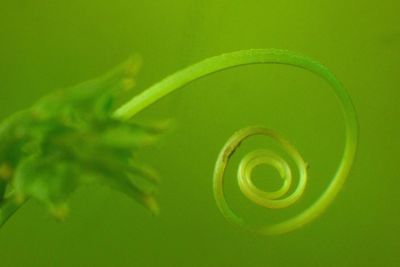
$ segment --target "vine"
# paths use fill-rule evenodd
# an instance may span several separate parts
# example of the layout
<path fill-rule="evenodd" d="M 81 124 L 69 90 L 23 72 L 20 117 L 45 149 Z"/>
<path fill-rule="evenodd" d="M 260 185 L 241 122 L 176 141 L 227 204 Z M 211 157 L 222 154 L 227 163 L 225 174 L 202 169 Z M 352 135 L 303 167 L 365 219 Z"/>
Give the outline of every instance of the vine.
<path fill-rule="evenodd" d="M 331 86 L 341 104 L 346 126 L 346 140 L 342 159 L 335 174 L 326 189 L 312 205 L 297 215 L 277 224 L 256 226 L 246 222 L 231 209 L 225 199 L 224 184 L 224 174 L 230 158 L 238 146 L 246 139 L 255 135 L 267 136 L 276 140 L 292 157 L 298 168 L 299 180 L 295 189 L 291 190 L 292 176 L 289 166 L 280 156 L 269 150 L 258 150 L 250 153 L 242 159 L 238 172 L 238 182 L 240 190 L 250 200 L 258 205 L 268 208 L 285 208 L 295 203 L 303 194 L 307 180 L 307 165 L 295 147 L 279 134 L 272 130 L 259 126 L 249 127 L 238 131 L 229 139 L 219 154 L 214 170 L 213 189 L 218 208 L 228 221 L 254 232 L 268 235 L 289 232 L 308 223 L 320 215 L 334 199 L 344 183 L 352 165 L 356 153 L 358 125 L 355 111 L 348 93 L 332 73 L 320 63 L 305 56 L 284 50 L 270 49 L 252 49 L 225 54 L 207 59 L 182 70 L 155 84 L 123 105 L 114 112 L 110 112 L 110 96 L 101 98 L 101 122 L 107 121 L 100 128 L 93 126 L 98 123 L 99 118 L 92 119 L 93 106 L 86 110 L 86 116 L 82 116 L 84 112 L 80 111 L 71 118 L 70 113 L 75 112 L 74 108 L 55 112 L 53 99 L 47 100 L 46 115 L 54 113 L 59 115 L 49 117 L 59 123 L 60 113 L 63 121 L 56 129 L 67 126 L 64 119 L 68 119 L 67 130 L 79 130 L 71 142 L 82 141 L 82 121 L 94 136 L 107 126 L 124 128 L 123 134 L 129 139 L 132 134 L 137 137 L 137 131 L 144 128 L 136 124 L 125 130 L 126 125 L 131 125 L 130 120 L 138 113 L 172 92 L 198 79 L 213 73 L 235 67 L 252 64 L 284 64 L 308 70 L 322 78 Z M 42 161 L 44 149 L 43 140 L 54 139 L 54 130 L 46 133 L 35 153 L 35 157 L 24 155 L 23 165 L 19 160 L 0 169 L 0 178 L 2 172 L 8 175 L 6 183 L 15 188 L 19 196 L 26 194 L 37 198 L 50 205 L 55 214 L 60 214 L 60 203 L 64 203 L 67 195 L 61 199 L 50 189 L 52 194 L 49 198 L 49 193 L 37 192 L 38 185 L 25 187 L 31 178 L 26 178 L 26 173 L 36 175 L 38 170 L 43 171 L 45 166 L 55 157 L 53 152 L 48 161 Z M 115 155 L 109 152 L 110 157 L 95 161 L 74 150 L 58 156 L 57 160 L 69 163 L 53 172 L 60 176 L 59 172 L 70 174 L 77 162 L 84 162 L 90 166 L 89 175 L 95 172 L 97 176 L 124 174 L 118 167 L 127 172 L 132 172 L 148 178 L 152 176 L 148 169 L 133 167 L 132 162 L 127 160 L 131 155 L 122 158 L 123 162 L 129 162 L 126 166 L 114 159 Z M 152 196 L 152 192 L 143 187 L 143 181 L 130 182 L 132 178 L 129 174 L 126 180 L 106 180 L 113 187 L 133 197 L 154 212 L 158 210 Z M 251 176 L 253 168 L 263 164 L 271 165 L 278 170 L 283 180 L 282 187 L 273 192 L 265 192 L 252 183 Z M 4 199 L 1 203 L 0 216 L 0 225 L 4 223 L 24 201 L 9 201 Z M 146 129 L 135 144 L 124 147 L 125 142 L 117 153 L 126 152 L 137 147 L 151 136 L 162 131 L 156 127 L 143 127 Z M 121 72 L 114 72 L 92 86 L 98 94 L 97 87 L 104 87 L 105 81 L 115 80 L 115 73 Z M 49 121 L 48 117 L 42 115 L 38 116 L 38 108 L 27 117 L 32 121 L 32 114 L 42 124 Z M 104 144 L 94 143 L 91 147 L 90 153 L 96 153 Z M 61 144 L 64 150 L 68 150 L 68 143 L 56 142 L 57 149 Z M 99 168 L 98 164 L 110 164 L 109 168 Z M 15 167 L 17 171 L 16 178 L 11 177 Z M 78 88 L 83 89 L 91 86 L 84 84 Z M 94 94 L 89 94 L 85 99 L 94 98 Z M 63 188 L 59 189 L 58 194 L 65 193 Z M 55 143 L 47 142 L 46 147 Z M 95 107 L 100 106 L 97 101 Z M 54 108 L 49 110 L 48 105 Z M 120 139 L 114 135 L 114 139 Z M 107 150 L 111 144 L 107 144 Z"/>

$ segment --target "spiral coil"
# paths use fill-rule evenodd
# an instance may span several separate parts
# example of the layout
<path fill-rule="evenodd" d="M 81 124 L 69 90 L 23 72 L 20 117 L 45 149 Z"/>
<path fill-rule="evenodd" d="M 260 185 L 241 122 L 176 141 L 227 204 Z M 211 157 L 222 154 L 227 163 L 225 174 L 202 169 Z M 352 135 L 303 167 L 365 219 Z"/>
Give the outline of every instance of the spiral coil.
<path fill-rule="evenodd" d="M 220 210 L 227 220 L 233 223 L 257 232 L 269 232 L 270 225 L 261 229 L 250 226 L 234 213 L 227 203 L 223 187 L 225 172 L 230 158 L 243 141 L 250 137 L 257 135 L 267 136 L 275 140 L 280 144 L 287 154 L 291 156 L 298 168 L 299 178 L 295 188 L 288 195 L 292 182 L 292 172 L 288 163 L 279 155 L 269 150 L 258 150 L 251 152 L 244 157 L 240 162 L 238 170 L 238 184 L 241 191 L 250 201 L 264 208 L 275 209 L 285 208 L 297 202 L 303 194 L 307 181 L 307 165 L 300 154 L 294 146 L 282 136 L 272 130 L 259 126 L 255 126 L 245 128 L 235 133 L 226 143 L 220 153 L 216 163 L 214 174 L 214 193 L 217 204 Z M 283 181 L 280 188 L 272 192 L 263 191 L 256 186 L 251 179 L 254 168 L 265 164 L 274 167 L 279 173 Z"/>

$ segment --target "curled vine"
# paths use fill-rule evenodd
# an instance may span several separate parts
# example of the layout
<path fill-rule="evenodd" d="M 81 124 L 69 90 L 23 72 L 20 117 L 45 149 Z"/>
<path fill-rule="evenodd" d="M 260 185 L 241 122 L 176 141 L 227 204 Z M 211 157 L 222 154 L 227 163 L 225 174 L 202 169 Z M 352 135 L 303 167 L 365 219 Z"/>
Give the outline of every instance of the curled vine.
<path fill-rule="evenodd" d="M 174 91 L 198 79 L 216 72 L 239 66 L 254 64 L 283 64 L 305 69 L 324 79 L 331 87 L 340 103 L 345 121 L 346 140 L 342 159 L 333 177 L 324 191 L 312 205 L 293 217 L 275 224 L 258 226 L 249 224 L 232 210 L 225 199 L 224 184 L 225 169 L 230 158 L 238 146 L 249 137 L 256 135 L 267 136 L 277 141 L 292 158 L 297 165 L 299 178 L 295 189 L 289 190 L 292 184 L 292 172 L 288 164 L 277 154 L 268 150 L 256 150 L 243 157 L 238 170 L 238 184 L 241 191 L 250 200 L 261 207 L 277 209 L 287 207 L 297 202 L 304 192 L 307 184 L 307 165 L 295 147 L 282 136 L 273 130 L 260 126 L 253 126 L 242 129 L 233 134 L 222 149 L 217 159 L 214 171 L 213 187 L 216 203 L 223 216 L 230 222 L 257 233 L 269 235 L 290 232 L 310 222 L 320 215 L 334 199 L 345 182 L 353 163 L 357 147 L 358 125 L 356 113 L 350 97 L 347 91 L 333 74 L 324 66 L 311 58 L 285 50 L 269 49 L 253 49 L 234 52 L 212 57 L 179 71 L 155 84 L 120 107 L 115 108 L 115 99 L 119 92 L 131 88 L 134 83 L 132 77 L 136 71 L 136 65 L 128 62 L 105 76 L 59 92 L 42 100 L 31 109 L 20 113 L 3 122 L 0 129 L 0 225 L 4 224 L 28 198 L 33 198 L 45 204 L 56 217 L 63 218 L 66 212 L 66 202 L 71 193 L 80 185 L 91 183 L 105 184 L 130 196 L 156 214 L 159 209 L 154 198 L 154 189 L 157 184 L 157 179 L 154 171 L 136 160 L 135 156 L 138 149 L 153 142 L 165 127 L 154 125 L 139 125 L 132 122 L 132 118 L 138 113 Z M 254 168 L 265 163 L 277 169 L 283 181 L 281 188 L 272 192 L 267 192 L 260 189 L 252 182 L 251 175 Z"/>

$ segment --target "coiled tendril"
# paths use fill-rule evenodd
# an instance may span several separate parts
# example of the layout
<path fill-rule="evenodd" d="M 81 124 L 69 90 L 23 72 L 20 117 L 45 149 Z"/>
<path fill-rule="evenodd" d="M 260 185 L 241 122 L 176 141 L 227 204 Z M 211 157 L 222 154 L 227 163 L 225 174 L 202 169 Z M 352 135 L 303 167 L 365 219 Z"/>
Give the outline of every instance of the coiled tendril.
<path fill-rule="evenodd" d="M 265 227 L 257 227 L 251 226 L 246 223 L 231 210 L 225 199 L 223 188 L 224 173 L 230 158 L 243 141 L 251 136 L 258 135 L 268 136 L 277 141 L 292 158 L 297 166 L 299 175 L 299 180 L 294 190 L 289 194 L 288 193 L 292 183 L 292 172 L 287 162 L 277 154 L 268 150 L 257 150 L 248 154 L 241 160 L 238 170 L 238 180 L 239 188 L 246 197 L 254 203 L 262 207 L 273 209 L 285 208 L 295 203 L 302 195 L 305 189 L 307 178 L 307 165 L 295 147 L 279 134 L 269 129 L 259 126 L 253 126 L 241 130 L 235 133 L 227 142 L 221 151 L 217 160 L 214 175 L 214 192 L 218 206 L 222 213 L 229 221 L 253 231 L 267 234 L 271 233 L 271 226 Z M 264 164 L 269 165 L 277 169 L 283 181 L 282 186 L 274 192 L 268 192 L 261 190 L 254 185 L 251 179 L 251 175 L 254 168 Z"/>
<path fill-rule="evenodd" d="M 291 231 L 300 227 L 311 221 L 321 214 L 333 200 L 341 188 L 349 172 L 355 156 L 357 141 L 358 124 L 355 111 L 350 98 L 343 86 L 326 67 L 310 58 L 289 51 L 272 49 L 258 49 L 234 52 L 210 58 L 180 71 L 168 77 L 144 91 L 115 112 L 116 117 L 122 119 L 128 119 L 168 94 L 195 80 L 215 72 L 234 67 L 252 64 L 285 64 L 305 69 L 312 72 L 327 81 L 333 89 L 342 106 L 346 129 L 346 141 L 343 156 L 339 166 L 328 186 L 318 199 L 309 207 L 298 215 L 276 224 L 264 226 L 254 226 L 250 225 L 232 211 L 226 202 L 223 187 L 224 173 L 229 159 L 241 142 L 250 136 L 259 135 L 269 136 L 279 142 L 286 151 L 293 159 L 297 166 L 299 174 L 299 182 L 291 194 L 284 196 L 289 190 L 293 178 L 288 164 L 279 156 L 269 150 L 258 150 L 247 155 L 241 162 L 238 173 L 239 186 L 244 195 L 256 204 L 268 208 L 284 208 L 296 202 L 301 196 L 305 189 L 307 177 L 307 165 L 295 147 L 280 135 L 273 131 L 263 127 L 249 127 L 241 130 L 234 134 L 227 142 L 220 153 L 215 166 L 213 183 L 215 199 L 220 210 L 227 220 L 249 230 L 263 234 L 279 234 Z M 260 164 L 268 164 L 276 168 L 280 173 L 283 180 L 282 187 L 275 192 L 265 192 L 257 188 L 251 181 L 251 171 Z"/>

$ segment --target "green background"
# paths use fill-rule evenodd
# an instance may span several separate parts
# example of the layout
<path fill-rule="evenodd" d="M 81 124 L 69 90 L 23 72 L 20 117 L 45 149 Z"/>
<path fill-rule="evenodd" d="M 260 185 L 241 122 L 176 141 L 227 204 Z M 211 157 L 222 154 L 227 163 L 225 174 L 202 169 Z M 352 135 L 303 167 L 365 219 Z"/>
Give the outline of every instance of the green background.
<path fill-rule="evenodd" d="M 0 266 L 237 266 L 400 266 L 400 215 L 399 118 L 400 4 L 393 0 L 369 1 L 268 1 L 210 0 L 188 1 L 75 0 L 63 1 L 37 0 L 0 0 L 0 119 L 33 104 L 40 97 L 59 87 L 66 87 L 103 73 L 134 53 L 139 53 L 145 61 L 137 80 L 137 93 L 174 71 L 212 55 L 248 48 L 280 48 L 293 50 L 314 57 L 329 67 L 346 86 L 354 102 L 360 120 L 360 144 L 354 168 L 344 188 L 329 209 L 319 218 L 302 229 L 285 235 L 269 237 L 253 235 L 229 225 L 216 208 L 212 194 L 212 172 L 216 157 L 225 140 L 236 130 L 247 125 L 260 124 L 278 130 L 296 145 L 310 165 L 310 179 L 304 199 L 295 207 L 281 213 L 260 210 L 251 206 L 239 193 L 232 176 L 228 177 L 228 197 L 236 211 L 253 222 L 270 222 L 295 214 L 312 202 L 325 187 L 339 162 L 344 143 L 343 122 L 337 100 L 327 85 L 318 78 L 304 71 L 283 66 L 249 66 L 228 71 L 205 78 L 166 98 L 139 115 L 137 119 L 143 121 L 173 118 L 176 125 L 157 146 L 142 153 L 142 158 L 157 168 L 163 179 L 158 198 L 162 209 L 160 217 L 154 218 L 143 208 L 121 194 L 99 187 L 81 189 L 72 198 L 70 215 L 65 223 L 58 223 L 37 203 L 31 202 L 21 209 L 0 231 Z M 273 170 L 261 167 L 254 175 L 261 187 L 274 187 L 279 183 Z M 238 155 L 257 145 L 274 145 L 268 141 L 256 139 L 248 143 Z M 228 174 L 234 174 L 236 155 Z M 264 175 L 273 175 L 267 182 L 258 178 Z"/>

